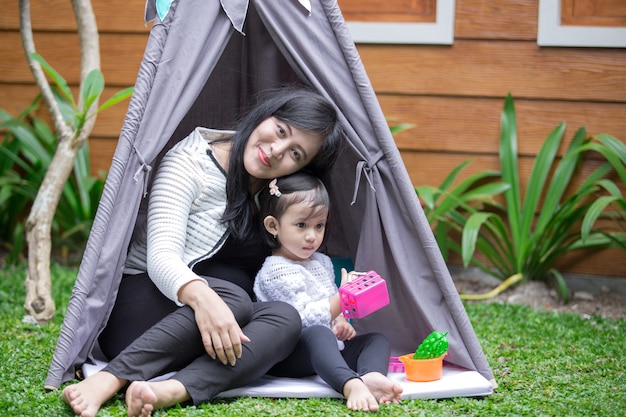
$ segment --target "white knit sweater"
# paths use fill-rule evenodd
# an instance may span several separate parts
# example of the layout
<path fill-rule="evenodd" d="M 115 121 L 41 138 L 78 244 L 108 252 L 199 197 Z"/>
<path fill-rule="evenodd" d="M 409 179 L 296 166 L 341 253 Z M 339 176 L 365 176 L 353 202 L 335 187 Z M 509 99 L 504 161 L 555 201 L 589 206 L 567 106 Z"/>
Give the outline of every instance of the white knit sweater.
<path fill-rule="evenodd" d="M 221 221 L 226 205 L 226 174 L 211 154 L 209 142 L 225 135 L 232 135 L 233 132 L 219 131 L 203 128 L 196 128 L 190 135 L 171 148 L 163 158 L 156 174 L 150 196 L 147 219 L 147 227 L 137 233 L 130 246 L 125 266 L 124 273 L 133 274 L 147 272 L 155 284 L 163 294 L 180 305 L 177 294 L 181 287 L 191 281 L 201 279 L 191 269 L 197 262 L 211 257 L 220 249 L 228 236 L 226 224 Z"/>
<path fill-rule="evenodd" d="M 314 325 L 322 325 L 330 328 L 331 319 L 329 298 L 338 292 L 334 277 L 334 271 L 331 259 L 327 255 L 320 253 L 314 253 L 311 261 L 293 261 L 280 256 L 269 256 L 265 261 L 255 280 L 254 291 L 259 301 L 284 301 L 295 307 L 300 314 L 303 327 L 308 327 Z"/>

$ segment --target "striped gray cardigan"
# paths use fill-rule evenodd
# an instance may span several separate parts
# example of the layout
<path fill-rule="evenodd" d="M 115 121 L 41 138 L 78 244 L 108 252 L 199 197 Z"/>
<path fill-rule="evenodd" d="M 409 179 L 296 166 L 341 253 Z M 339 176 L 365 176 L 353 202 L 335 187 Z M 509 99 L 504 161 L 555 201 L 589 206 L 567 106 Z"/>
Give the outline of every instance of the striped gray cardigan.
<path fill-rule="evenodd" d="M 180 305 L 177 295 L 180 288 L 191 281 L 200 279 L 191 269 L 199 261 L 210 258 L 220 249 L 228 236 L 227 225 L 221 221 L 226 205 L 226 173 L 213 156 L 210 146 L 210 141 L 235 133 L 231 131 L 219 131 L 198 127 L 187 137 L 171 148 L 163 158 L 156 174 L 149 198 L 147 226 L 136 235 L 130 246 L 123 273 L 132 274 L 147 272 L 155 284 L 164 295 Z"/>

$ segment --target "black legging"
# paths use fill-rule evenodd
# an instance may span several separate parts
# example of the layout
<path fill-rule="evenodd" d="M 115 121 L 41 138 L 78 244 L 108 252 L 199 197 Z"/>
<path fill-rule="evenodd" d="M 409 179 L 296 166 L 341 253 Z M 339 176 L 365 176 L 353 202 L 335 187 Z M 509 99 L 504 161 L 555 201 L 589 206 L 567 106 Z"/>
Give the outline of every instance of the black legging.
<path fill-rule="evenodd" d="M 120 378 L 131 381 L 146 380 L 171 371 L 177 371 L 173 377 L 185 386 L 195 405 L 214 399 L 220 392 L 245 385 L 261 377 L 276 363 L 287 357 L 296 344 L 300 334 L 301 322 L 297 311 L 288 304 L 280 302 L 252 302 L 246 292 L 235 284 L 217 278 L 205 278 L 212 289 L 216 291 L 232 310 L 238 323 L 250 341 L 243 343 L 243 353 L 234 366 L 226 365 L 209 357 L 204 348 L 192 309 L 188 306 L 178 307 L 159 292 L 146 274 L 135 276 L 124 277 L 113 312 L 105 330 L 99 339 L 103 352 L 111 359 L 105 370 Z"/>
<path fill-rule="evenodd" d="M 286 359 L 275 366 L 269 373 L 278 376 L 299 377 L 311 375 L 317 373 L 321 378 L 338 392 L 343 394 L 343 387 L 348 380 L 364 375 L 370 372 L 379 372 L 387 376 L 390 353 L 390 345 L 388 340 L 384 335 L 377 333 L 366 333 L 344 342 L 345 347 L 341 352 L 338 348 L 337 340 L 334 334 L 328 327 L 316 325 L 302 329 L 302 333 L 297 345 L 292 354 Z"/>

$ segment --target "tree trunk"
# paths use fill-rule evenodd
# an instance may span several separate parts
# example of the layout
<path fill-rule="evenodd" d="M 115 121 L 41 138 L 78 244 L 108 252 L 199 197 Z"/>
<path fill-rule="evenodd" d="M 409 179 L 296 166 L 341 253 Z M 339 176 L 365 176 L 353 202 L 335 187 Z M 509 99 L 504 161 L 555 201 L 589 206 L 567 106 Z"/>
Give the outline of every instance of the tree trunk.
<path fill-rule="evenodd" d="M 28 244 L 28 271 L 25 283 L 26 290 L 25 311 L 39 323 L 50 321 L 54 314 L 55 305 L 51 295 L 50 259 L 51 251 L 51 225 L 64 186 L 71 173 L 76 156 L 91 132 L 96 119 L 95 112 L 87 120 L 80 131 L 76 131 L 65 123 L 58 105 L 52 95 L 50 86 L 40 65 L 28 55 L 35 51 L 30 17 L 30 7 L 29 0 L 20 0 L 20 23 L 23 46 L 33 75 L 52 116 L 58 138 L 57 149 L 35 199 L 26 224 L 26 236 Z M 73 0 L 72 2 L 77 23 L 81 50 L 81 85 L 89 71 L 100 68 L 100 59 L 97 27 L 90 0 Z M 81 110 L 84 103 L 78 102 L 78 106 Z M 97 99 L 92 108 L 97 108 Z"/>
<path fill-rule="evenodd" d="M 26 237 L 28 244 L 28 270 L 25 283 L 26 291 L 26 297 L 24 307 L 27 313 L 38 322 L 45 322 L 51 319 L 55 312 L 55 304 L 51 296 L 50 259 L 51 251 L 51 226 L 55 211 L 57 206 L 64 186 L 73 168 L 73 162 L 80 146 L 72 145 L 72 131 L 66 131 L 65 137 L 59 135 L 59 144 L 35 199 L 26 223 Z"/>

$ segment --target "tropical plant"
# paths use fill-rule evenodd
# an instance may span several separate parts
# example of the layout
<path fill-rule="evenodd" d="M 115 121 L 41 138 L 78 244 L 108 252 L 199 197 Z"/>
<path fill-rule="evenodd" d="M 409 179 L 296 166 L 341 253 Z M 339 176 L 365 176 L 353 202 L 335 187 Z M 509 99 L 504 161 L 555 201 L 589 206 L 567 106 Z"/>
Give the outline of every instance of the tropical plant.
<path fill-rule="evenodd" d="M 24 250 L 25 242 L 24 233 L 26 220 L 30 209 L 58 147 L 58 138 L 45 121 L 36 116 L 36 110 L 43 104 L 41 94 L 16 118 L 0 108 L 0 131 L 6 131 L 0 150 L 2 157 L 0 164 L 0 203 L 7 208 L 0 213 L 0 231 L 7 240 L 3 243 L 8 249 L 7 263 L 14 264 L 19 260 Z M 51 224 L 53 247 L 58 249 L 58 254 L 65 257 L 71 252 L 81 252 L 87 239 L 104 184 L 104 172 L 93 177 L 90 165 L 88 144 L 86 140 L 77 153 L 71 174 L 64 186 Z M 80 131 L 88 119 L 100 112 L 128 98 L 132 93 L 132 87 L 119 91 L 97 109 L 88 114 L 87 111 L 99 96 L 104 88 L 104 80 L 99 70 L 93 70 L 87 75 L 80 92 L 80 102 L 85 104 L 81 107 L 77 104 L 65 79 L 39 55 L 34 53 L 30 56 L 40 64 L 53 83 L 52 94 L 66 124 L 74 127 L 75 131 Z"/>
<path fill-rule="evenodd" d="M 502 180 L 508 187 L 503 194 L 505 203 L 487 202 L 488 209 L 478 210 L 470 207 L 468 216 L 455 216 L 449 224 L 462 231 L 461 253 L 464 265 L 474 264 L 482 270 L 503 280 L 520 274 L 525 279 L 554 282 L 564 301 L 568 301 L 569 293 L 562 275 L 554 266 L 557 259 L 572 251 L 618 248 L 626 251 L 626 202 L 621 191 L 626 184 L 626 145 L 612 136 L 604 134 L 588 137 L 583 126 L 577 131 L 563 156 L 559 159 L 557 153 L 562 142 L 566 124 L 561 122 L 546 138 L 534 162 L 525 193 L 522 200 L 518 166 L 517 137 L 517 123 L 513 97 L 509 94 L 506 98 L 501 120 L 500 157 Z M 573 179 L 583 163 L 584 157 L 591 153 L 602 155 L 604 161 L 574 189 Z M 486 263 L 479 261 L 474 255 L 477 250 L 487 259 Z"/>
<path fill-rule="evenodd" d="M 447 260 L 451 249 L 460 253 L 460 246 L 450 236 L 450 232 L 454 229 L 458 229 L 457 222 L 463 223 L 464 216 L 470 212 L 478 210 L 488 201 L 492 201 L 493 197 L 508 189 L 509 185 L 497 180 L 500 176 L 500 172 L 493 170 L 482 171 L 471 175 L 453 187 L 459 175 L 473 160 L 466 160 L 457 166 L 442 182 L 439 186 L 423 185 L 415 187 L 415 191 L 422 202 L 426 217 L 434 232 L 439 247 L 443 256 Z"/>
<path fill-rule="evenodd" d="M 7 209 L 0 212 L 0 230 L 5 240 L 4 244 L 8 250 L 7 264 L 14 264 L 18 262 L 25 248 L 24 228 L 28 212 L 55 152 L 57 139 L 47 124 L 33 113 L 41 102 L 39 95 L 28 108 L 15 118 L 0 108 L 0 130 L 6 130 L 6 134 L 0 148 L 2 159 L 0 163 L 0 204 Z M 52 224 L 53 247 L 59 250 L 58 255 L 66 256 L 71 251 L 81 251 L 87 239 L 104 183 L 104 173 L 97 176 L 91 175 L 88 145 L 86 143 L 78 152 L 74 165 L 72 174 L 65 185 Z"/>

